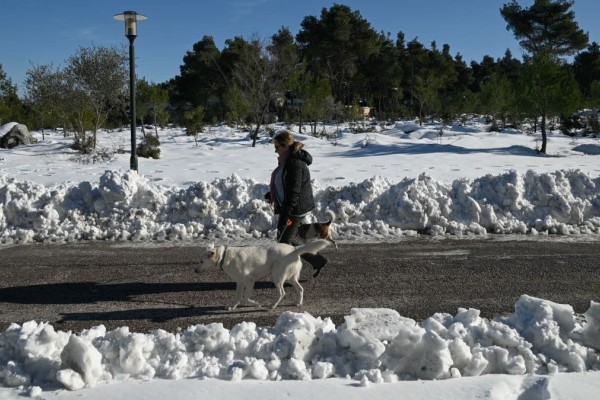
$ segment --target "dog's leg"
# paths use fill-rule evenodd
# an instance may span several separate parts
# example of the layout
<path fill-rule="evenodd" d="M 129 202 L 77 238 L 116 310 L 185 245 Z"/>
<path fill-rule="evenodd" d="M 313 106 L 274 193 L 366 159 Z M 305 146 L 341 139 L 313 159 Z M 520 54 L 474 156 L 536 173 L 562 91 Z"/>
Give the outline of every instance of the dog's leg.
<path fill-rule="evenodd" d="M 336 242 L 330 237 L 328 237 L 327 240 L 333 244 L 334 244 L 336 251 L 338 251 L 338 247 Z"/>
<path fill-rule="evenodd" d="M 253 294 L 253 291 L 255 282 L 253 280 L 246 288 L 245 294 L 246 292 L 246 294 L 244 299 L 248 302 L 257 306 L 257 307 L 261 307 L 260 303 L 259 303 L 251 298 Z"/>
<path fill-rule="evenodd" d="M 235 310 L 242 300 L 243 294 L 245 287 L 244 283 L 237 282 L 236 287 L 236 293 L 234 301 L 234 305 L 230 307 L 229 308 L 230 311 Z"/>
<path fill-rule="evenodd" d="M 285 295 L 284 284 L 284 282 L 278 282 L 276 283 L 275 283 L 279 293 L 279 297 L 277 301 L 271 306 L 271 309 L 275 309 Z"/>
<path fill-rule="evenodd" d="M 300 284 L 298 280 L 299 277 L 298 276 L 294 276 L 291 280 L 292 285 L 293 285 L 298 293 L 299 298 L 297 303 L 296 306 L 301 306 L 303 303 L 303 288 Z"/>

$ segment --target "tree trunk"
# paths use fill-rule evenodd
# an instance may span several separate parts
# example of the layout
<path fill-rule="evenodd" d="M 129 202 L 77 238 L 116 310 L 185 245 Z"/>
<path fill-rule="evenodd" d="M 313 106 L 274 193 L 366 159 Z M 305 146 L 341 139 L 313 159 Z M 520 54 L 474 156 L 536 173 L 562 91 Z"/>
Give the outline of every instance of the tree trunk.
<path fill-rule="evenodd" d="M 153 118 L 155 129 L 155 134 L 156 138 L 159 138 L 158 131 L 157 117 L 157 113 L 155 111 L 153 114 Z"/>
<path fill-rule="evenodd" d="M 259 131 L 261 124 L 260 122 L 257 122 L 257 125 L 255 131 L 252 135 L 252 147 L 255 147 L 256 145 L 256 141 L 258 137 Z"/>
<path fill-rule="evenodd" d="M 541 153 L 546 154 L 546 145 L 547 141 L 546 128 L 546 112 L 542 113 L 541 127 L 542 139 L 542 145 L 540 151 Z"/>

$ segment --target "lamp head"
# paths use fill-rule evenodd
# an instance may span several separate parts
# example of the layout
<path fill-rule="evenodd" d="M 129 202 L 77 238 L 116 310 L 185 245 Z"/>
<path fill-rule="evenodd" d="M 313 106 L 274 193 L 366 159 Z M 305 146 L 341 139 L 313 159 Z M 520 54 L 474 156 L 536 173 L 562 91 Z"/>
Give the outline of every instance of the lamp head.
<path fill-rule="evenodd" d="M 135 38 L 137 35 L 137 21 L 146 20 L 147 17 L 134 11 L 125 11 L 121 14 L 118 14 L 113 17 L 116 20 L 120 20 L 124 21 L 125 27 L 125 36 L 129 38 Z"/>

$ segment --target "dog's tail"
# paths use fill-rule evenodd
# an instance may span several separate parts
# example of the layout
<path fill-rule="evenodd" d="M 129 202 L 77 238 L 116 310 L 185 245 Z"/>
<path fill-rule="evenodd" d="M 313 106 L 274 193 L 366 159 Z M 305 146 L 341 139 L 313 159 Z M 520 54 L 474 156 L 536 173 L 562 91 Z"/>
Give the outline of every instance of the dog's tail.
<path fill-rule="evenodd" d="M 310 253 L 315 254 L 327 247 L 330 243 L 329 241 L 322 239 L 312 241 L 307 244 L 298 247 L 292 252 L 286 255 L 282 260 L 284 264 L 293 262 L 299 258 L 303 254 Z"/>
<path fill-rule="evenodd" d="M 325 214 L 329 217 L 329 221 L 325 224 L 330 225 L 333 221 L 334 223 L 335 217 L 336 219 L 336 214 L 331 210 L 326 210 Z"/>

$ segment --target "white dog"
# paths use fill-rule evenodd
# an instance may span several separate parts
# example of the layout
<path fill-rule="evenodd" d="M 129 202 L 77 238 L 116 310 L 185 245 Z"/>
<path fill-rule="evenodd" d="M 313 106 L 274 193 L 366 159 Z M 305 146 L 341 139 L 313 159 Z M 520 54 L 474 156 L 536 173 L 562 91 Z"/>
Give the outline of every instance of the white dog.
<path fill-rule="evenodd" d="M 201 256 L 200 262 L 195 271 L 199 273 L 212 266 L 221 268 L 236 284 L 236 294 L 234 304 L 228 310 L 233 310 L 243 301 L 247 301 L 253 304 L 260 306 L 257 302 L 251 299 L 255 281 L 270 275 L 279 293 L 279 298 L 272 304 L 271 309 L 275 308 L 285 295 L 284 283 L 289 280 L 299 293 L 298 307 L 303 304 L 303 289 L 299 282 L 302 265 L 300 255 L 307 253 L 317 253 L 329 245 L 327 240 L 318 240 L 296 248 L 290 245 L 279 243 L 269 247 L 250 246 L 244 247 L 231 247 L 221 246 L 215 247 L 211 244 Z"/>

